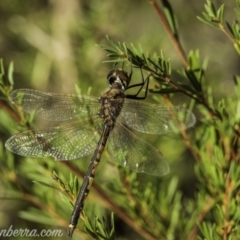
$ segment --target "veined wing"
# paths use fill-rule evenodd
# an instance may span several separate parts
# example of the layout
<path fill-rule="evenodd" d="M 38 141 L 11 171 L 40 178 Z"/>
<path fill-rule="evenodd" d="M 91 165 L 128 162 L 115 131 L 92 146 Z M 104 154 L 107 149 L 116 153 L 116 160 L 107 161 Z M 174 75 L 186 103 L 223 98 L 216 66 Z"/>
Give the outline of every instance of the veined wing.
<path fill-rule="evenodd" d="M 175 131 L 179 128 L 180 124 L 178 123 L 183 123 L 185 128 L 188 128 L 194 125 L 196 121 L 194 115 L 188 110 L 184 108 L 176 106 L 171 107 L 154 104 L 145 103 L 140 101 L 136 101 L 129 99 L 125 99 L 123 107 L 119 116 L 118 120 L 132 129 L 145 133 L 152 134 L 164 134 L 168 132 Z"/>
<path fill-rule="evenodd" d="M 10 98 L 13 103 L 18 106 L 22 107 L 23 111 L 29 113 L 33 112 L 38 116 L 44 119 L 51 121 L 63 121 L 75 119 L 87 116 L 91 116 L 96 114 L 99 110 L 99 104 L 98 99 L 93 97 L 81 95 L 67 94 L 63 94 L 47 92 L 43 92 L 29 89 L 17 89 L 10 94 Z"/>
<path fill-rule="evenodd" d="M 141 140 L 125 127 L 118 122 L 117 121 L 113 130 L 110 134 L 108 142 L 108 147 L 109 153 L 112 159 L 116 160 L 121 166 L 127 167 L 134 171 L 140 172 L 141 173 L 145 173 L 153 175 L 160 176 L 167 174 L 169 171 L 169 166 L 163 155 L 159 151 L 149 144 Z"/>
<path fill-rule="evenodd" d="M 5 145 L 7 149 L 19 155 L 25 156 L 36 157 L 44 157 L 51 156 L 55 158 L 55 160 L 70 160 L 80 158 L 89 155 L 93 153 L 97 145 L 99 138 L 100 130 L 102 127 L 102 121 L 96 118 L 93 125 L 88 120 L 79 121 L 75 122 L 70 125 L 63 125 L 59 127 L 50 128 L 42 130 L 31 130 L 19 133 L 15 135 L 8 139 Z"/>

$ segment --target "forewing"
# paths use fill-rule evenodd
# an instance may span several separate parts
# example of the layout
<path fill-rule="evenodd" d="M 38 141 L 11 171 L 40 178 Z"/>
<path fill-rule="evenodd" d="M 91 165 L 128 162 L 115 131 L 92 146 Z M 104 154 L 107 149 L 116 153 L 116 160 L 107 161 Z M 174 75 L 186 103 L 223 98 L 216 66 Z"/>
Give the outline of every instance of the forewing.
<path fill-rule="evenodd" d="M 29 113 L 34 113 L 41 118 L 51 121 L 62 121 L 75 119 L 87 116 L 92 116 L 96 115 L 99 110 L 99 106 L 98 99 L 93 97 L 81 95 L 67 94 L 63 94 L 47 92 L 42 92 L 34 90 L 28 89 L 19 89 L 14 91 L 10 94 L 10 98 L 13 103 L 18 106 L 22 107 L 23 111 Z"/>
<path fill-rule="evenodd" d="M 65 125 L 58 127 L 51 128 L 43 130 L 31 130 L 19 133 L 13 136 L 7 140 L 6 145 L 7 149 L 19 155 L 25 156 L 38 157 L 44 157 L 51 156 L 55 158 L 55 160 L 70 160 L 80 158 L 88 155 L 93 153 L 97 145 L 99 138 L 100 130 L 102 127 L 102 122 L 99 120 L 94 121 L 94 124 L 90 124 L 87 119 L 86 121 L 78 121 L 69 125 Z"/>
<path fill-rule="evenodd" d="M 149 144 L 141 140 L 131 132 L 124 126 L 117 122 L 113 130 L 110 134 L 109 138 L 108 149 L 110 155 L 112 159 L 116 160 L 121 166 L 127 167 L 134 171 L 140 172 L 141 173 L 145 173 L 153 175 L 160 176 L 167 174 L 169 171 L 169 166 L 163 155 L 156 149 Z"/>
<path fill-rule="evenodd" d="M 125 99 L 123 108 L 118 118 L 123 124 L 133 129 L 144 133 L 153 134 L 164 134 L 168 132 L 175 131 L 180 128 L 180 124 L 183 123 L 185 128 L 189 128 L 195 124 L 195 116 L 191 112 L 184 108 L 175 106 L 171 107 L 152 104 L 145 103 L 140 101 L 136 101 L 129 99 Z"/>

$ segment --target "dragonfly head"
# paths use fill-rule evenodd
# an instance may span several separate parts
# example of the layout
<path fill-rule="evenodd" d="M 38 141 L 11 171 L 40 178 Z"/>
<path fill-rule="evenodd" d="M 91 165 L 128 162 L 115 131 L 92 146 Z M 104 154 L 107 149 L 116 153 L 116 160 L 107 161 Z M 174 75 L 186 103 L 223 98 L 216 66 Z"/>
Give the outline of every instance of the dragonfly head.
<path fill-rule="evenodd" d="M 107 74 L 107 79 L 110 87 L 112 88 L 116 88 L 120 89 L 124 91 L 128 86 L 130 81 L 130 77 L 129 77 L 128 73 L 121 69 L 117 70 L 114 70 L 110 71 L 108 75 Z"/>

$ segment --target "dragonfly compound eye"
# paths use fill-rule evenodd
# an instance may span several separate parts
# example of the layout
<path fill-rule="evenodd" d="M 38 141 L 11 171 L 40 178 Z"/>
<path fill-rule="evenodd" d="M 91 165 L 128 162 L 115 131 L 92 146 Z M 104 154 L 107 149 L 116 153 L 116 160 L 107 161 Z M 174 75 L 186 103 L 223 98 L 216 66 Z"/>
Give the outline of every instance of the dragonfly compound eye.
<path fill-rule="evenodd" d="M 108 80 L 108 84 L 109 82 L 110 87 L 115 88 L 122 89 L 124 92 L 125 88 L 125 85 L 122 80 L 118 75 L 109 75 Z"/>
<path fill-rule="evenodd" d="M 128 73 L 121 69 L 117 70 L 114 70 L 110 71 L 107 77 L 108 82 L 111 87 L 116 87 L 123 90 L 126 90 L 127 86 L 128 86 L 131 79 L 128 75 Z M 116 86 L 113 86 L 114 85 Z"/>
<path fill-rule="evenodd" d="M 112 87 L 112 85 L 117 79 L 117 77 L 112 75 L 111 74 L 108 78 L 108 82 L 110 86 L 111 85 Z"/>

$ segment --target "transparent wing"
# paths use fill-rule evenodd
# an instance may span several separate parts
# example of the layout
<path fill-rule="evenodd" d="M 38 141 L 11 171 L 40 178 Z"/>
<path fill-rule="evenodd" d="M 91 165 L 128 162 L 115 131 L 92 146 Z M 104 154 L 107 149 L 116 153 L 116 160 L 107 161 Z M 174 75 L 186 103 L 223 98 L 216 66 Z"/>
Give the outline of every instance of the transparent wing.
<path fill-rule="evenodd" d="M 116 160 L 121 166 L 127 167 L 134 171 L 140 172 L 141 173 L 145 173 L 153 175 L 160 176 L 167 174 L 169 171 L 169 166 L 163 155 L 156 149 L 149 144 L 143 141 L 138 138 L 131 132 L 125 127 L 117 122 L 112 132 L 110 133 L 108 147 L 109 153 L 112 159 Z"/>
<path fill-rule="evenodd" d="M 184 108 L 180 107 L 171 107 L 145 103 L 140 101 L 136 101 L 129 99 L 125 99 L 123 108 L 118 118 L 122 123 L 133 129 L 144 133 L 153 134 L 164 134 L 168 132 L 175 131 L 179 128 L 181 122 L 185 125 L 185 128 L 189 128 L 195 124 L 195 116 L 191 112 Z"/>
<path fill-rule="evenodd" d="M 100 130 L 102 127 L 102 122 L 96 118 L 93 125 L 86 121 L 88 120 L 75 122 L 70 125 L 65 125 L 58 127 L 51 128 L 42 130 L 31 130 L 19 133 L 15 135 L 8 139 L 5 145 L 7 149 L 19 155 L 25 156 L 40 157 L 52 156 L 57 160 L 70 160 L 80 158 L 89 155 L 93 153 L 97 145 L 99 138 Z"/>
<path fill-rule="evenodd" d="M 86 116 L 91 116 L 96 114 L 99 110 L 99 104 L 98 99 L 93 97 L 81 95 L 67 94 L 63 94 L 46 92 L 42 92 L 34 90 L 28 89 L 19 89 L 14 91 L 10 94 L 10 98 L 13 103 L 18 106 L 22 107 L 23 111 L 30 113 L 35 112 L 36 115 L 44 119 L 52 121 L 62 121 L 74 119 L 79 118 Z"/>

